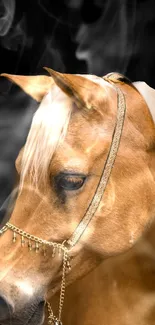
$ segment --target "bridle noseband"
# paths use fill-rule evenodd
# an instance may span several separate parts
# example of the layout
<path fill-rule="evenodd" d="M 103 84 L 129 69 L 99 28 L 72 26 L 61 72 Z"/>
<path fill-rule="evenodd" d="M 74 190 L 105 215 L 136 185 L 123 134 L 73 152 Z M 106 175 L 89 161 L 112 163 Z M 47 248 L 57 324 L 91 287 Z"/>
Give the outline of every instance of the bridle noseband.
<path fill-rule="evenodd" d="M 21 237 L 21 246 L 28 245 L 29 250 L 35 249 L 36 253 L 40 250 L 42 251 L 44 256 L 46 255 L 46 246 L 52 247 L 53 251 L 52 254 L 52 258 L 57 253 L 61 254 L 63 258 L 62 275 L 59 304 L 59 313 L 58 317 L 54 316 L 51 306 L 49 302 L 47 302 L 47 306 L 49 314 L 48 319 L 48 323 L 54 325 L 62 325 L 61 318 L 65 292 L 65 279 L 67 268 L 70 269 L 70 264 L 69 251 L 74 247 L 81 237 L 88 225 L 92 219 L 100 203 L 105 191 L 117 154 L 119 147 L 121 137 L 125 118 L 126 107 L 125 96 L 120 88 L 113 84 L 113 74 L 109 74 L 102 79 L 112 83 L 117 93 L 117 115 L 110 148 L 108 154 L 100 180 L 97 187 L 93 198 L 88 207 L 84 216 L 79 224 L 70 238 L 62 243 L 51 242 L 32 235 L 8 222 L 6 224 L 0 231 L 0 235 L 4 234 L 9 228 L 13 233 L 13 243 L 15 243 L 18 235 Z M 35 242 L 35 246 L 31 245 Z"/>

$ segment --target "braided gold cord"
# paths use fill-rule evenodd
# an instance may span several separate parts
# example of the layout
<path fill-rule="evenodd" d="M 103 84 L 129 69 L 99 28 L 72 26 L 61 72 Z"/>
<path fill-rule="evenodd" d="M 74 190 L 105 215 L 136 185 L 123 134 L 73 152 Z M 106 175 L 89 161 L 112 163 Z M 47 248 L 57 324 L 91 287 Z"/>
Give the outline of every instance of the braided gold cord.
<path fill-rule="evenodd" d="M 124 123 L 126 109 L 126 105 L 125 98 L 123 93 L 118 87 L 114 86 L 117 92 L 117 114 L 114 131 L 113 130 L 112 140 L 108 155 L 100 180 L 93 198 L 84 216 L 72 235 L 71 238 L 68 239 L 67 243 L 71 246 L 73 247 L 77 243 L 84 232 L 95 213 L 99 205 L 102 198 L 108 182 L 117 154 L 119 147 L 123 127 Z"/>

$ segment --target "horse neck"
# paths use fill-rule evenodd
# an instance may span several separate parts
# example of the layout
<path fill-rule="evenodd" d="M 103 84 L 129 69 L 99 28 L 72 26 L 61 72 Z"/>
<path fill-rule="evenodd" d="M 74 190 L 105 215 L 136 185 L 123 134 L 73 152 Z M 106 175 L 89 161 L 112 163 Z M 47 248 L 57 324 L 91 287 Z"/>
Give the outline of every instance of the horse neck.
<path fill-rule="evenodd" d="M 155 267 L 155 240 L 153 234 L 154 234 L 155 226 L 153 225 L 147 233 L 132 249 L 126 253 L 119 256 L 109 258 L 101 262 L 97 267 L 84 277 L 76 281 L 66 289 L 65 303 L 63 313 L 63 325 L 93 325 L 97 323 L 101 325 L 128 325 L 132 324 L 141 325 L 154 325 L 154 315 L 152 315 L 153 299 L 155 292 L 155 283 L 154 279 Z M 51 301 L 53 306 L 57 311 L 58 301 L 58 294 Z M 150 320 L 146 323 L 146 317 Z"/>

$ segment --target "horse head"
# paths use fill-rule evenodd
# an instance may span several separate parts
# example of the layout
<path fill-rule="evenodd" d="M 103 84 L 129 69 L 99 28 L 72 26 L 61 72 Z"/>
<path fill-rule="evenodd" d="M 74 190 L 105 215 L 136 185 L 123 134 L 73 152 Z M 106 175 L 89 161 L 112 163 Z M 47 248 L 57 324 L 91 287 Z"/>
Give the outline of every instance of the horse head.
<path fill-rule="evenodd" d="M 3 74 L 3 76 L 16 83 L 29 95 L 39 102 L 39 107 L 34 115 L 27 139 L 16 160 L 16 169 L 19 176 L 18 193 L 9 222 L 1 229 L 0 244 L 0 324 L 24 325 L 28 324 L 38 325 L 43 323 L 45 302 L 60 289 L 59 317 L 53 317 L 51 311 L 51 318 L 54 324 L 61 324 L 61 316 L 64 294 L 64 281 L 68 285 L 86 274 L 105 258 L 127 251 L 141 238 L 153 222 L 155 211 L 154 197 L 155 193 L 155 126 L 147 104 L 134 85 L 125 78 L 117 74 L 108 75 L 104 78 L 88 75 L 79 75 L 63 74 L 47 69 L 51 76 L 19 76 Z M 122 117 L 122 125 L 118 127 L 119 119 L 118 108 L 124 109 Z M 102 176 L 106 179 L 103 191 Z M 111 146 L 115 137 L 115 145 Z M 71 263 L 71 271 L 67 268 Z M 110 173 L 107 167 L 110 163 Z"/>

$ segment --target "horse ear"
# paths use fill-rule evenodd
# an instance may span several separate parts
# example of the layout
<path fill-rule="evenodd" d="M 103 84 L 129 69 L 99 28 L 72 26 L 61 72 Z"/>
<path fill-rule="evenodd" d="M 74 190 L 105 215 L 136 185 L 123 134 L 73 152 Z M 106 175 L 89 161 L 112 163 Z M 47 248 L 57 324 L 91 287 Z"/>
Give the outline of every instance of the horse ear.
<path fill-rule="evenodd" d="M 45 95 L 50 89 L 53 83 L 54 83 L 53 78 L 52 78 L 48 76 L 39 75 L 35 76 L 31 76 L 13 75 L 5 73 L 2 73 L 1 76 L 4 77 L 5 77 L 19 86 L 23 91 L 29 95 L 34 99 L 39 102 L 42 100 Z"/>
<path fill-rule="evenodd" d="M 92 94 L 92 90 L 96 92 L 100 90 L 100 89 L 99 85 L 92 81 L 82 76 L 73 74 L 66 74 L 57 72 L 52 69 L 45 67 L 44 68 L 52 77 L 59 88 L 71 97 L 73 97 L 77 105 L 81 108 L 85 108 L 89 109 L 93 108 L 92 98 L 93 98 Z M 103 95 L 103 91 L 102 89 L 102 93 Z"/>
<path fill-rule="evenodd" d="M 154 122 L 155 124 L 155 89 L 154 89 L 149 86 L 144 82 L 134 82 L 133 84 L 145 100 L 147 104 L 148 108 L 149 106 L 150 112 L 151 114 Z"/>

